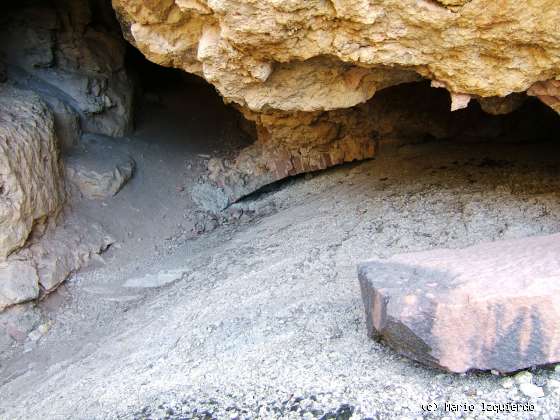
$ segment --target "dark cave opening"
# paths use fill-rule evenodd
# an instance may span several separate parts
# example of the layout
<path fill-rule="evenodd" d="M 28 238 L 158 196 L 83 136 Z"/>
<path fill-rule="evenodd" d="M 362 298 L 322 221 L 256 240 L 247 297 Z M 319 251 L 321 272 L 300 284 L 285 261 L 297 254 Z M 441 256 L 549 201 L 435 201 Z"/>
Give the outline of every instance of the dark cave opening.
<path fill-rule="evenodd" d="M 507 143 L 554 141 L 560 126 L 560 119 L 556 113 L 538 100 L 519 93 L 507 98 L 473 98 L 466 108 L 451 112 L 450 94 L 444 89 L 432 88 L 428 82 L 408 83 L 382 89 L 367 102 L 350 108 L 315 113 L 308 126 L 284 124 L 266 126 L 258 114 L 254 121 L 246 120 L 239 111 L 242 105 L 228 106 L 213 86 L 199 76 L 154 64 L 124 39 L 109 0 L 74 2 L 56 0 L 41 2 L 29 0 L 20 3 L 3 5 L 2 28 L 0 32 L 0 80 L 7 79 L 8 83 L 37 92 L 53 110 L 62 149 L 78 145 L 83 132 L 117 138 L 143 132 L 154 141 L 184 144 L 187 150 L 229 161 L 231 172 L 218 182 L 247 182 L 232 201 L 251 193 L 284 178 L 378 155 L 407 144 L 451 141 L 504 143 L 504 154 L 507 154 Z M 344 149 L 344 142 L 358 136 L 369 136 L 376 154 L 345 152 L 348 156 L 303 164 L 298 168 L 294 162 L 308 158 L 321 160 L 335 148 Z M 322 126 L 330 126 L 329 133 L 335 133 L 334 140 L 321 138 Z M 262 114 L 281 115 L 287 122 L 291 114 L 270 110 Z M 291 168 L 269 175 L 285 164 Z M 247 179 L 259 176 L 263 178 L 253 183 Z M 243 154 L 250 145 L 250 152 Z"/>

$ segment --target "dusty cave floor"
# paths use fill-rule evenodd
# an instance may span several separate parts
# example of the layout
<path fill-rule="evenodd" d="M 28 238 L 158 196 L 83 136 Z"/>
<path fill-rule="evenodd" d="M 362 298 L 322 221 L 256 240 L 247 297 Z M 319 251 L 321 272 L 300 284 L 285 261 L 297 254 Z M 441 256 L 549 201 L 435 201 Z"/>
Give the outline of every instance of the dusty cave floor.
<path fill-rule="evenodd" d="M 3 353 L 0 360 L 0 419 L 206 418 L 350 418 L 438 418 L 443 417 L 512 418 L 512 414 L 493 415 L 481 412 L 480 402 L 528 401 L 515 387 L 504 388 L 504 378 L 487 373 L 452 375 L 429 369 L 401 357 L 367 337 L 355 264 L 370 258 L 442 247 L 463 247 L 482 241 L 560 232 L 560 148 L 551 143 L 536 144 L 478 143 L 431 143 L 404 147 L 368 161 L 294 179 L 232 207 L 222 223 L 204 218 L 199 222 L 189 192 L 204 169 L 205 155 L 213 152 L 213 143 L 187 150 L 149 143 L 150 136 L 165 135 L 149 125 L 139 130 L 137 136 L 116 146 L 130 151 L 139 166 L 135 178 L 112 201 L 76 203 L 76 208 L 105 225 L 119 240 L 100 261 L 78 274 L 34 310 L 50 328 Z M 557 418 L 560 412 L 560 398 L 549 385 L 551 380 L 560 380 L 560 369 L 537 368 L 533 382 L 544 387 L 546 397 L 532 400 L 537 411 L 516 418 Z M 446 401 L 476 404 L 475 413 L 423 412 L 420 404 Z M 195 238 L 187 232 L 198 225 L 213 231 Z M 218 141 L 230 132 L 227 127 L 211 135 Z"/>

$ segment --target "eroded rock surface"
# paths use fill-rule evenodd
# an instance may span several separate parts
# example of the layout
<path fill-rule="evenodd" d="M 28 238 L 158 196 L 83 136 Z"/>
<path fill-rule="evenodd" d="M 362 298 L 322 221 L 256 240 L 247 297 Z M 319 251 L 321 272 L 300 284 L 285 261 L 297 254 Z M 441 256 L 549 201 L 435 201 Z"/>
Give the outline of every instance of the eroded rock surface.
<path fill-rule="evenodd" d="M 24 245 L 32 230 L 42 224 L 48 217 L 55 216 L 61 209 L 65 196 L 59 153 L 54 128 L 54 117 L 47 105 L 31 92 L 19 90 L 5 84 L 0 86 L 0 261 L 4 261 L 8 255 Z"/>
<path fill-rule="evenodd" d="M 463 372 L 471 370 L 495 370 L 501 372 L 510 372 L 538 365 L 560 362 L 560 234 L 553 235 L 482 244 L 459 250 L 439 250 L 399 255 L 386 260 L 367 262 L 360 265 L 359 276 L 366 313 L 367 328 L 370 335 L 381 338 L 398 352 L 421 362 L 454 372 Z"/>
<path fill-rule="evenodd" d="M 67 215 L 56 227 L 51 226 L 42 234 L 38 234 L 31 238 L 24 248 L 13 254 L 6 261 L 0 262 L 0 311 L 15 304 L 37 299 L 54 290 L 71 275 L 87 265 L 94 257 L 107 249 L 114 241 L 100 225 L 90 220 Z"/>
<path fill-rule="evenodd" d="M 484 110 L 495 115 L 511 112 L 521 105 L 525 96 L 516 94 L 540 87 L 539 82 L 553 79 L 560 74 L 560 37 L 555 24 L 560 18 L 560 9 L 543 0 L 527 4 L 511 0 L 497 3 L 485 0 L 406 1 L 386 0 L 374 3 L 362 0 L 308 1 L 170 0 L 160 1 L 112 0 L 126 37 L 151 61 L 199 75 L 215 86 L 227 102 L 237 103 L 245 116 L 257 124 L 258 142 L 243 152 L 232 162 L 214 162 L 211 166 L 212 177 L 234 198 L 286 176 L 374 156 L 376 144 L 369 139 L 372 130 L 383 131 L 364 116 L 363 104 L 387 87 L 425 79 L 431 80 L 433 86 L 447 89 L 451 95 L 451 110 L 465 109 L 473 99 L 479 100 Z M 537 94 L 546 103 L 558 110 L 549 82 L 547 91 Z"/>
<path fill-rule="evenodd" d="M 560 113 L 560 80 L 548 80 L 550 81 L 540 82 L 536 83 L 529 89 L 528 94 L 539 98 L 543 102 L 549 106 L 557 112 Z"/>
<path fill-rule="evenodd" d="M 69 275 L 85 265 L 93 256 L 107 248 L 113 242 L 98 224 L 70 217 L 57 217 L 61 211 L 66 197 L 63 174 L 55 128 L 55 118 L 47 105 L 34 93 L 17 89 L 7 84 L 1 84 L 0 89 L 0 311 L 11 305 L 38 298 L 43 293 L 48 293 L 66 279 Z"/>
<path fill-rule="evenodd" d="M 65 159 L 65 167 L 67 179 L 76 186 L 82 195 L 90 199 L 102 199 L 114 196 L 126 183 L 133 175 L 135 167 L 135 161 L 128 155 L 112 149 L 110 139 L 88 137 L 87 141 L 83 141 L 79 148 L 75 148 Z"/>
<path fill-rule="evenodd" d="M 210 178 L 221 188 L 225 195 L 224 206 L 266 185 L 289 176 L 323 169 L 335 165 L 374 157 L 379 150 L 402 144 L 457 137 L 471 137 L 481 139 L 492 139 L 508 133 L 511 139 L 529 131 L 530 135 L 537 136 L 537 132 L 523 127 L 508 128 L 514 120 L 492 118 L 489 114 L 503 114 L 503 108 L 521 106 L 526 96 L 501 101 L 493 99 L 481 107 L 485 112 L 474 106 L 454 112 L 449 111 L 450 99 L 445 89 L 433 89 L 426 83 L 409 83 L 385 89 L 363 104 L 351 108 L 321 112 L 291 112 L 277 111 L 257 112 L 241 109 L 246 119 L 254 123 L 253 132 L 255 142 L 231 159 L 211 159 L 209 163 Z"/>
<path fill-rule="evenodd" d="M 52 107 L 60 140 L 63 145 L 70 146 L 76 143 L 79 138 L 80 130 L 112 136 L 122 136 L 132 125 L 132 84 L 124 65 L 125 43 L 120 34 L 110 6 L 103 1 L 87 1 L 55 0 L 51 2 L 26 1 L 13 5 L 3 5 L 0 17 L 0 53 L 6 64 L 8 79 L 24 88 L 34 90 Z"/>
<path fill-rule="evenodd" d="M 558 76 L 560 72 L 560 36 L 556 27 L 560 11 L 544 0 L 528 4 L 510 0 L 498 3 L 484 0 L 439 2 L 386 0 L 374 3 L 360 0 L 304 1 L 177 0 L 155 1 L 112 0 L 129 39 L 152 61 L 199 74 L 216 86 L 225 98 L 257 111 L 268 108 L 305 111 L 350 107 L 369 99 L 378 89 L 420 76 L 440 82 L 452 92 L 483 96 L 505 96 L 513 92 L 526 91 L 533 83 Z"/>

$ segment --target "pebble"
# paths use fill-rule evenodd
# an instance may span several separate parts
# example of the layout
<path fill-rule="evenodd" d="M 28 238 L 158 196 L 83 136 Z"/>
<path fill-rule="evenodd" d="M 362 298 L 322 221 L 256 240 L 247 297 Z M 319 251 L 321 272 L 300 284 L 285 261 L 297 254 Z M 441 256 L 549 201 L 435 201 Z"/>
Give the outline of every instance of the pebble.
<path fill-rule="evenodd" d="M 37 329 L 42 335 L 46 335 L 48 332 L 50 328 L 50 324 L 48 323 L 43 323 L 45 324 L 41 324 Z"/>
<path fill-rule="evenodd" d="M 501 381 L 501 386 L 506 389 L 511 389 L 514 385 L 514 380 L 508 377 Z"/>
<path fill-rule="evenodd" d="M 543 392 L 542 388 L 530 383 L 521 383 L 519 387 L 520 391 L 526 396 L 530 398 L 539 398 L 544 396 L 544 392 Z"/>
<path fill-rule="evenodd" d="M 33 330 L 28 336 L 30 340 L 34 341 L 38 341 L 42 336 L 41 332 L 37 330 Z"/>
<path fill-rule="evenodd" d="M 547 385 L 549 389 L 553 392 L 557 394 L 560 394 L 560 381 L 559 381 L 552 379 L 548 381 Z"/>
<path fill-rule="evenodd" d="M 530 372 L 524 371 L 522 371 L 514 376 L 515 382 L 518 384 L 528 384 L 532 383 L 533 376 Z"/>

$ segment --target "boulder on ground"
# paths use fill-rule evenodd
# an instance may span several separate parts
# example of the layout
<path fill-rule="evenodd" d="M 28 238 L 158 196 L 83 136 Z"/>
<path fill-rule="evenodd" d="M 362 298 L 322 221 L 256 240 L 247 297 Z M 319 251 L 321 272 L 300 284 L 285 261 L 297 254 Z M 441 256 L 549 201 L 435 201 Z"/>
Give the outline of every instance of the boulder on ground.
<path fill-rule="evenodd" d="M 65 158 L 65 167 L 67 179 L 76 186 L 82 195 L 90 199 L 103 199 L 115 196 L 133 175 L 135 168 L 135 162 L 129 155 L 112 148 L 110 139 L 100 137 L 98 142 L 95 136 L 86 136 L 82 144 L 70 152 Z"/>
<path fill-rule="evenodd" d="M 25 260 L 8 261 L 0 262 L 0 311 L 14 304 L 36 299 L 39 295 L 40 291 L 39 286 L 39 279 L 37 271 L 33 264 Z"/>
<path fill-rule="evenodd" d="M 422 363 L 454 372 L 465 372 L 471 370 L 495 370 L 501 372 L 511 372 L 534 366 L 560 362 L 560 234 L 481 244 L 466 249 L 450 250 L 438 250 L 399 255 L 386 260 L 371 261 L 359 265 L 359 275 L 369 335 L 381 339 L 398 352 Z"/>

